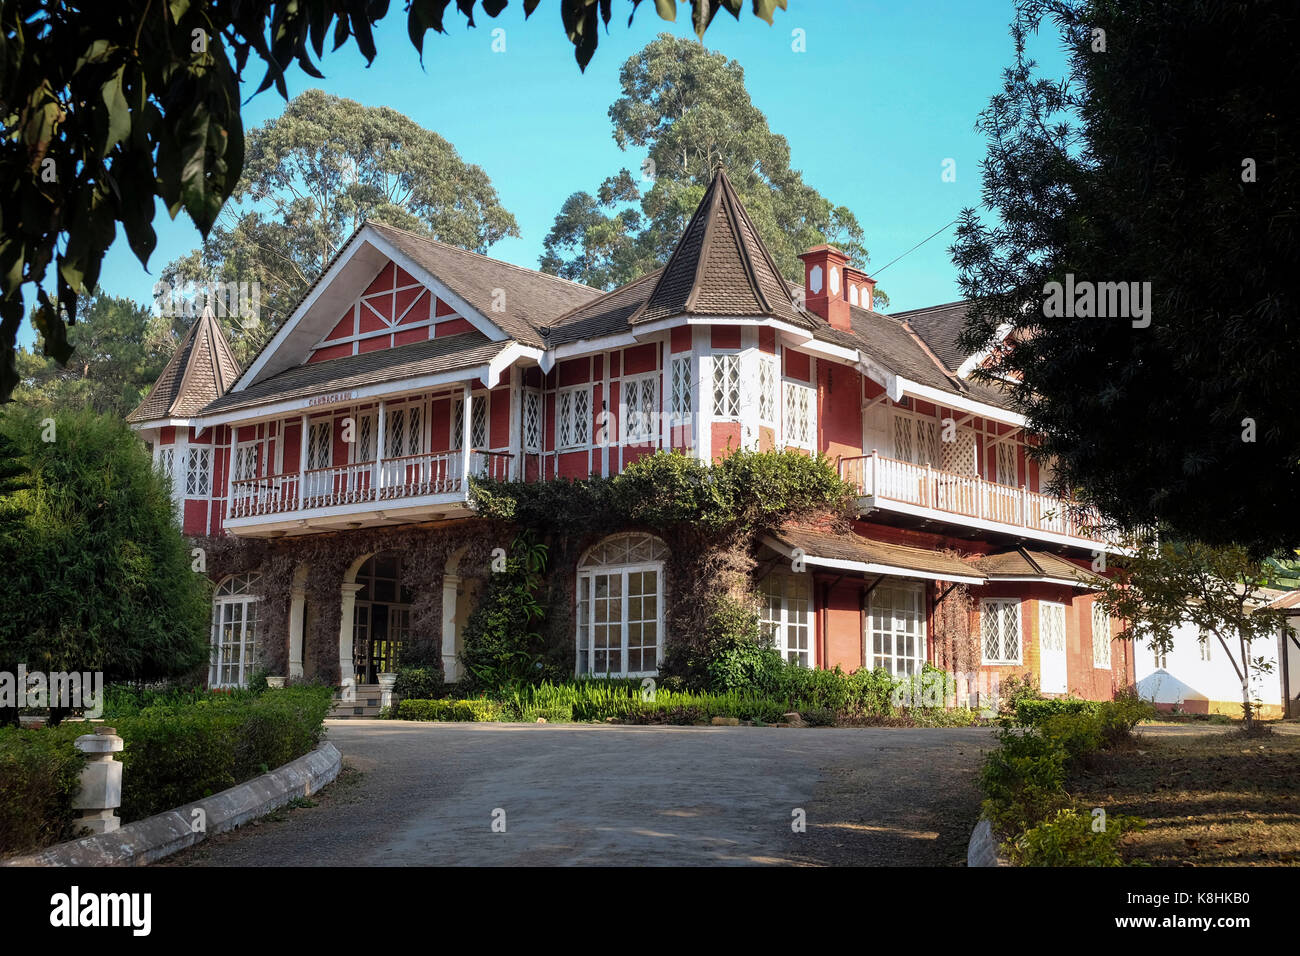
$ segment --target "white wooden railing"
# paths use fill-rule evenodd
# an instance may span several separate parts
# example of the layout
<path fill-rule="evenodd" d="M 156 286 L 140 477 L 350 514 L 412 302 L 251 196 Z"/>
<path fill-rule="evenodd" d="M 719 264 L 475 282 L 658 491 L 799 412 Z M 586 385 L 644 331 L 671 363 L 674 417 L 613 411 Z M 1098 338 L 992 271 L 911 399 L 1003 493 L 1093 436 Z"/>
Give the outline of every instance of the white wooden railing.
<path fill-rule="evenodd" d="M 961 475 L 882 456 L 874 452 L 870 455 L 841 458 L 839 464 L 840 478 L 855 486 L 860 496 L 907 504 L 927 509 L 1099 542 L 1103 541 L 1096 516 L 1078 505 L 1049 495 L 997 483 L 975 476 Z"/>
<path fill-rule="evenodd" d="M 229 518 L 240 518 L 288 514 L 298 511 L 369 502 L 397 500 L 422 496 L 463 493 L 464 472 L 461 451 L 415 455 L 312 469 L 303 472 L 236 480 L 231 483 Z M 474 450 L 470 459 L 470 476 L 506 480 L 512 476 L 512 457 L 509 453 Z"/>

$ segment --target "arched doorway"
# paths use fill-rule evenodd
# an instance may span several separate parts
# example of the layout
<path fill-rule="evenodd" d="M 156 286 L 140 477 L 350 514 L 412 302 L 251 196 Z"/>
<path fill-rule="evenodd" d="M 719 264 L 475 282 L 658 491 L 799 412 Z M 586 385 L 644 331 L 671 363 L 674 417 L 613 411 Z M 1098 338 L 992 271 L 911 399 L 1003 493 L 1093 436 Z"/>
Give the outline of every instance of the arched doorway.
<path fill-rule="evenodd" d="M 483 586 L 483 578 L 462 573 L 460 568 L 461 560 L 469 547 L 465 545 L 450 556 L 446 565 L 443 581 L 442 632 L 442 654 L 444 677 L 449 682 L 459 681 L 462 676 L 459 654 L 463 648 L 462 633 L 471 613 L 477 607 Z"/>
<path fill-rule="evenodd" d="M 379 674 L 395 671 L 402 645 L 409 638 L 412 597 L 410 590 L 401 585 L 402 565 L 400 553 L 389 551 L 369 556 L 356 572 L 352 627 L 353 677 L 358 685 L 377 684 Z"/>

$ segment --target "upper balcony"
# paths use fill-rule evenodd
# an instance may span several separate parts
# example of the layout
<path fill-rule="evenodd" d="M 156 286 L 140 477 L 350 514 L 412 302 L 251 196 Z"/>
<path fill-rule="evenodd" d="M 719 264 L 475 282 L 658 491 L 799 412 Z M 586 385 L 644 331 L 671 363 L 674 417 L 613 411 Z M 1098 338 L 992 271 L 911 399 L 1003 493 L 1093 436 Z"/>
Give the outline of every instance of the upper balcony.
<path fill-rule="evenodd" d="M 473 450 L 467 463 L 460 451 L 413 455 L 231 481 L 225 527 L 233 533 L 249 536 L 277 536 L 289 533 L 342 529 L 389 521 L 435 520 L 469 515 L 468 478 L 507 480 L 516 474 L 511 453 Z"/>
<path fill-rule="evenodd" d="M 858 489 L 860 511 L 874 510 L 998 534 L 1091 550 L 1118 550 L 1116 541 L 1102 530 L 1097 516 L 1074 502 L 969 475 L 957 474 L 872 453 L 868 455 L 842 458 L 839 463 L 840 477 Z"/>

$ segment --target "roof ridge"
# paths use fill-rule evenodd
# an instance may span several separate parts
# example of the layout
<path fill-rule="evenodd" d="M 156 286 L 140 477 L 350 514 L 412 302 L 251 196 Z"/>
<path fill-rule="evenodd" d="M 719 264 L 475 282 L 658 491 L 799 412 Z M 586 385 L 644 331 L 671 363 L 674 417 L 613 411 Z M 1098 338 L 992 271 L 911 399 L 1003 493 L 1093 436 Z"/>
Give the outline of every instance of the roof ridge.
<path fill-rule="evenodd" d="M 372 225 L 378 228 L 391 230 L 454 252 L 483 259 L 516 270 L 590 291 L 598 295 L 603 294 L 601 290 L 554 274 L 534 269 L 448 243 L 408 230 L 378 221 L 366 220 L 363 225 Z"/>
<path fill-rule="evenodd" d="M 959 392 L 963 393 L 969 390 L 963 381 L 952 373 L 936 354 L 920 333 L 915 330 L 905 318 L 899 322 L 901 326 L 918 344 L 922 350 L 946 378 L 957 386 Z M 885 316 L 892 319 L 893 317 Z"/>
<path fill-rule="evenodd" d="M 956 306 L 966 305 L 969 301 L 964 299 L 959 299 L 948 303 L 944 303 L 931 306 L 901 311 L 887 314 L 891 317 L 896 318 L 904 316 L 910 316 L 922 313 L 935 311 L 952 308 Z"/>
<path fill-rule="evenodd" d="M 603 292 L 588 302 L 579 304 L 552 320 L 541 329 L 548 331 L 559 328 L 562 323 L 571 316 L 581 311 L 591 308 L 603 299 L 614 296 L 638 284 L 661 275 L 666 267 L 661 265 L 658 269 L 652 270 L 613 289 Z"/>

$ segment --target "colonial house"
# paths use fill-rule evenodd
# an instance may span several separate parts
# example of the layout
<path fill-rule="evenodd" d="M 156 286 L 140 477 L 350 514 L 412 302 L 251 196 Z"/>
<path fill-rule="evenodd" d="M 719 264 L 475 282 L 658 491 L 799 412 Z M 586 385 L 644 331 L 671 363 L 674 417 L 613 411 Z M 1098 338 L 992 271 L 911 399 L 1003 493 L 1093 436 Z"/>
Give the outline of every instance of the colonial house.
<path fill-rule="evenodd" d="M 1134 683 L 1133 651 L 1093 598 L 1094 571 L 1115 548 L 1077 509 L 1047 492 L 1050 475 L 1029 453 L 1035 440 L 999 390 L 971 379 L 982 358 L 959 348 L 962 302 L 886 316 L 873 308 L 874 281 L 828 244 L 803 252 L 804 283 L 785 282 L 724 172 L 719 169 L 665 266 L 609 293 L 369 222 L 341 247 L 277 333 L 241 372 L 213 316 L 198 319 L 151 393 L 129 418 L 172 479 L 185 530 L 204 549 L 215 584 L 210 684 L 240 685 L 259 661 L 274 673 L 369 688 L 416 637 L 438 642 L 448 680 L 459 676 L 460 634 L 487 576 L 492 538 L 469 493 L 473 476 L 537 482 L 615 474 L 643 456 L 671 448 L 709 463 L 737 448 L 826 454 L 858 494 L 853 534 L 790 526 L 759 541 L 763 624 L 784 656 L 805 666 L 916 673 L 927 661 L 977 681 L 1027 674 L 1046 692 L 1103 699 Z M 654 675 L 673 637 L 664 624 L 673 599 L 663 568 L 675 543 L 627 528 L 547 570 L 572 579 L 569 632 L 574 674 Z M 960 661 L 935 640 L 954 614 L 971 651 Z"/>
<path fill-rule="evenodd" d="M 1145 647 L 1137 648 L 1137 693 L 1162 711 L 1199 715 L 1219 714 L 1236 717 L 1242 716 L 1241 649 L 1236 639 L 1228 638 L 1226 648 L 1214 634 L 1201 634 L 1195 626 L 1184 624 L 1175 629 L 1171 646 L 1162 652 Z M 1256 716 L 1268 719 L 1300 715 L 1300 591 L 1281 591 L 1261 587 L 1247 606 L 1252 610 L 1266 608 L 1282 613 L 1284 622 L 1274 634 L 1255 639 L 1246 652 L 1252 664 L 1251 694 Z"/>

